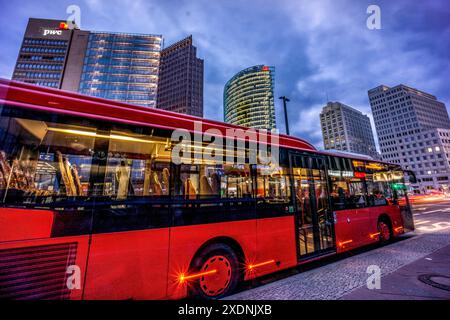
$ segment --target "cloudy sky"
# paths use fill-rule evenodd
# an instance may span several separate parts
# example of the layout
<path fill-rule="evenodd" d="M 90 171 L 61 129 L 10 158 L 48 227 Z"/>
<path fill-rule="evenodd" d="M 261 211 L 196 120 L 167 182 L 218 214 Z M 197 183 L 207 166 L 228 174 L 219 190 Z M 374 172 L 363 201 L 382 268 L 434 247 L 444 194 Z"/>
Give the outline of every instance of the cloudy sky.
<path fill-rule="evenodd" d="M 435 95 L 450 108 L 450 0 L 421 1 L 413 0 L 271 0 L 191 0 L 187 1 L 169 0 L 0 0 L 0 78 L 10 78 L 27 22 L 29 17 L 67 19 L 66 9 L 71 3 L 80 6 L 82 28 L 86 30 L 163 34 L 166 46 L 192 33 L 199 57 L 205 59 L 205 87 L 204 96 L 206 117 L 218 120 L 223 118 L 223 87 L 227 80 L 240 70 L 253 65 L 262 64 L 276 66 L 275 96 L 285 95 L 290 98 L 289 111 L 291 134 L 307 139 L 319 147 L 323 147 L 318 116 L 326 100 L 343 102 L 366 113 L 370 112 L 367 94 L 368 90 L 381 84 L 394 85 L 401 83 L 427 91 Z M 381 9 L 381 30 L 369 30 L 365 24 L 369 15 L 366 11 L 370 4 L 377 4 Z M 276 99 L 278 128 L 284 133 L 284 124 L 281 101 Z"/>

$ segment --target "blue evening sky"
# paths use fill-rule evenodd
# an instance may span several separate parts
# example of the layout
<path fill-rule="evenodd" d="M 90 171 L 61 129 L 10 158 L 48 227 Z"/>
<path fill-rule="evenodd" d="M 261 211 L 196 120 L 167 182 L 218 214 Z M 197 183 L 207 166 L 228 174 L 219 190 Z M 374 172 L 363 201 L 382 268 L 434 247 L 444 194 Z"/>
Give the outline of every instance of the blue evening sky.
<path fill-rule="evenodd" d="M 192 33 L 199 57 L 205 59 L 205 85 L 204 89 L 205 117 L 218 120 L 223 119 L 223 85 L 237 72 L 252 65 L 263 64 L 276 66 L 275 96 L 285 95 L 290 98 L 289 111 L 291 134 L 307 139 L 318 147 L 322 146 L 319 116 L 320 110 L 328 100 L 345 103 L 366 113 L 371 112 L 366 91 L 380 84 L 393 85 L 401 83 L 433 93 L 450 108 L 450 0 L 421 1 L 413 0 L 267 0 L 191 0 L 187 1 L 167 0 L 0 0 L 0 77 L 10 79 L 27 22 L 29 17 L 67 19 L 66 7 L 74 3 L 82 8 L 82 28 L 87 30 L 163 34 L 166 46 Z M 381 7 L 382 30 L 369 30 L 366 26 L 367 8 L 371 3 Z M 277 120 L 278 128 L 284 133 L 284 122 L 281 101 L 276 98 Z"/>

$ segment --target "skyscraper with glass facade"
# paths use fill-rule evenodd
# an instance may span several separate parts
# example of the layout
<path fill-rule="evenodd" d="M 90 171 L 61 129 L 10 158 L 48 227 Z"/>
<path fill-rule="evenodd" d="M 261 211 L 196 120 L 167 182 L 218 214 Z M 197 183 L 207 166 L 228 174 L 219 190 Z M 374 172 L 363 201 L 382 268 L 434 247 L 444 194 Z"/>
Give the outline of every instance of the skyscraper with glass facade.
<path fill-rule="evenodd" d="M 276 128 L 275 110 L 274 103 L 274 76 L 275 68 L 262 65 L 257 65 L 243 70 L 238 73 L 227 82 L 224 89 L 224 121 L 233 124 L 258 129 L 264 129 L 271 130 Z"/>
<path fill-rule="evenodd" d="M 162 42 L 162 36 L 154 35 L 142 35 L 118 33 L 90 32 L 88 41 L 79 88 L 80 93 L 108 99 L 122 101 L 133 104 L 151 107 L 155 107 L 158 81 L 160 51 Z"/>

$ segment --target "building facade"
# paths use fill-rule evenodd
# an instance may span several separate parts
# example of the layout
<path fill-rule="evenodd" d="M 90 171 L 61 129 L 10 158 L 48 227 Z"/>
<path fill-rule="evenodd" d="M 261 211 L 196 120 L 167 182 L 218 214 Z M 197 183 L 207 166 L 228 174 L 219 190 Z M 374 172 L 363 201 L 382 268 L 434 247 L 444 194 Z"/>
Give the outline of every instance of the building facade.
<path fill-rule="evenodd" d="M 55 88 L 61 88 L 65 67 L 74 30 L 70 30 L 66 27 L 65 23 L 58 20 L 51 20 L 35 19 L 31 18 L 28 23 L 19 53 L 12 77 L 11 79 L 38 85 Z"/>
<path fill-rule="evenodd" d="M 324 146 L 325 150 L 336 150 L 345 151 L 353 153 L 367 155 L 375 159 L 379 157 L 376 147 L 371 124 L 368 116 L 353 108 L 339 102 L 328 102 L 321 112 L 320 117 Z"/>
<path fill-rule="evenodd" d="M 78 91 L 83 94 L 150 107 L 156 106 L 160 52 L 163 37 L 155 35 L 144 35 L 116 33 L 90 32 L 83 66 L 83 70 Z"/>
<path fill-rule="evenodd" d="M 197 58 L 196 48 L 193 44 L 192 36 L 190 36 L 162 50 L 161 52 L 157 102 L 157 108 L 196 116 L 203 117 L 203 89 L 204 63 L 202 59 Z"/>
<path fill-rule="evenodd" d="M 156 99 L 159 69 L 160 53 L 162 42 L 162 35 L 154 35 L 95 32 L 74 29 L 70 31 L 64 22 L 59 20 L 37 19 L 30 18 L 22 44 L 12 79 L 16 80 L 80 93 L 149 107 L 156 107 Z"/>
<path fill-rule="evenodd" d="M 448 149 L 450 121 L 445 104 L 437 100 L 435 96 L 419 90 L 403 85 L 392 87 L 382 85 L 372 89 L 368 93 L 378 137 L 383 160 L 399 164 L 405 169 L 414 171 L 419 183 L 413 186 L 419 193 L 430 189 L 443 190 L 449 187 L 450 170 L 449 166 L 450 154 Z"/>
<path fill-rule="evenodd" d="M 233 124 L 258 129 L 264 129 L 271 130 L 276 128 L 275 110 L 274 101 L 274 84 L 275 68 L 262 65 L 257 65 L 241 71 L 231 78 L 226 84 L 224 90 L 224 121 Z"/>

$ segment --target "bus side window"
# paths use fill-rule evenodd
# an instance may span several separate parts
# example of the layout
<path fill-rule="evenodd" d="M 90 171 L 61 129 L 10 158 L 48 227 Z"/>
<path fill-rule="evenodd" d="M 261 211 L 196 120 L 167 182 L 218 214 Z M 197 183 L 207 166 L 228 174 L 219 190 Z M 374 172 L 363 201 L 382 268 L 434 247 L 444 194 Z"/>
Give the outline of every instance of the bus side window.
<path fill-rule="evenodd" d="M 44 196 L 46 203 L 53 201 L 55 197 L 72 197 L 87 196 L 89 188 L 90 170 L 92 159 L 92 151 L 96 129 L 52 122 L 2 116 L 0 122 L 0 169 L 2 178 L 0 183 L 1 193 L 1 202 L 35 203 L 44 201 Z M 52 119 L 59 120 L 55 115 Z"/>
<path fill-rule="evenodd" d="M 375 181 L 374 176 L 373 174 L 367 174 L 366 177 L 366 181 L 369 197 L 369 205 L 371 206 L 375 206 L 386 205 L 387 201 L 384 192 L 387 188 L 387 184 L 380 181 Z"/>
<path fill-rule="evenodd" d="M 282 167 L 274 167 L 262 165 L 257 165 L 257 194 L 259 198 L 264 197 L 265 202 L 270 203 L 291 203 L 291 191 L 289 173 L 288 175 L 289 169 Z"/>
<path fill-rule="evenodd" d="M 333 171 L 333 175 L 330 175 L 332 190 L 331 196 L 334 210 L 353 209 L 358 208 L 362 208 L 367 206 L 366 192 L 364 185 L 363 179 L 354 177 L 355 176 L 348 174 L 351 172 L 337 171 Z"/>
<path fill-rule="evenodd" d="M 158 197 L 169 196 L 171 187 L 170 183 L 171 179 L 170 168 L 170 151 L 165 149 L 166 137 L 146 134 L 137 134 L 133 132 L 111 130 L 109 142 L 108 158 L 107 163 L 103 194 L 119 200 L 123 200 L 133 197 L 141 197 L 145 196 Z"/>

